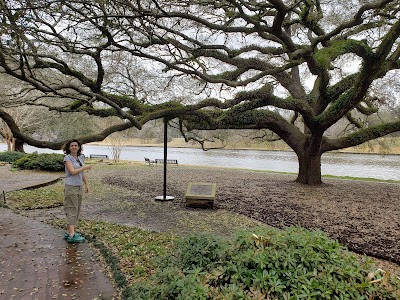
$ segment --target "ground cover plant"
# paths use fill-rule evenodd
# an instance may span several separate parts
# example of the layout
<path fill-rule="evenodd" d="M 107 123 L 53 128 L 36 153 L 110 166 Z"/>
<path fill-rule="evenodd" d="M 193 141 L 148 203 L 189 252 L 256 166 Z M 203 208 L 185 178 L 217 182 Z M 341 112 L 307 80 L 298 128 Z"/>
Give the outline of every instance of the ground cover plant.
<path fill-rule="evenodd" d="M 263 228 L 241 231 L 232 240 L 205 234 L 190 235 L 177 242 L 177 249 L 160 260 L 155 264 L 157 272 L 147 283 L 134 284 L 131 291 L 131 299 L 283 299 L 400 299 L 400 281 L 394 276 L 371 273 L 372 263 L 365 258 L 361 261 L 337 242 L 329 238 L 322 231 L 309 231 L 295 226 L 283 231 L 271 228 Z"/>

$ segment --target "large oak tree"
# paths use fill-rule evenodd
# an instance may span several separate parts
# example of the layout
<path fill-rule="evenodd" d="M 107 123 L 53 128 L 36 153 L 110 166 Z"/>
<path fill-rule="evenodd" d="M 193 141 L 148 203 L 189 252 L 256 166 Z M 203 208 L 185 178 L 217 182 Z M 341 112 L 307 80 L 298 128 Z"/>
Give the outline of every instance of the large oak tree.
<path fill-rule="evenodd" d="M 298 182 L 309 184 L 321 184 L 321 155 L 326 152 L 357 145 L 400 130 L 400 119 L 396 119 L 378 124 L 368 122 L 368 116 L 378 113 L 386 103 L 397 99 L 385 99 L 379 95 L 379 86 L 389 74 L 398 81 L 397 73 L 400 66 L 400 4 L 398 0 L 356 1 L 284 0 L 255 1 L 251 0 L 111 1 L 35 1 L 1 0 L 0 5 L 0 65 L 7 74 L 29 84 L 36 94 L 30 105 L 41 105 L 63 112 L 83 111 L 100 117 L 119 116 L 122 122 L 96 135 L 83 137 L 84 142 L 102 139 L 111 133 L 131 127 L 141 128 L 148 121 L 161 118 L 178 119 L 183 130 L 246 129 L 268 129 L 285 141 L 297 154 L 299 162 Z M 16 137 L 34 146 L 54 148 L 61 144 L 37 141 L 21 133 L 6 113 L 0 109 L 0 116 L 10 127 Z M 344 119 L 348 123 L 347 130 L 342 136 L 327 136 L 328 129 Z M 144 67 L 157 75 L 146 82 L 146 72 L 134 72 Z"/>

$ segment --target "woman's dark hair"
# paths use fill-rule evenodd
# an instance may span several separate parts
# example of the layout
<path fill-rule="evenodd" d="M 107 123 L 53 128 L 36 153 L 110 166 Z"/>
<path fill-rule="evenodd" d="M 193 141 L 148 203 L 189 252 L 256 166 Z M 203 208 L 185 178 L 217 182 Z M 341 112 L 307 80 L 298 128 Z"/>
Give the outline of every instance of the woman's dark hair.
<path fill-rule="evenodd" d="M 80 156 L 83 149 L 82 146 L 81 142 L 75 139 L 68 141 L 67 143 L 62 146 L 62 150 L 63 150 L 65 154 L 69 154 L 71 153 L 70 150 L 70 144 L 74 142 L 78 143 L 79 148 L 77 154 L 79 156 Z"/>

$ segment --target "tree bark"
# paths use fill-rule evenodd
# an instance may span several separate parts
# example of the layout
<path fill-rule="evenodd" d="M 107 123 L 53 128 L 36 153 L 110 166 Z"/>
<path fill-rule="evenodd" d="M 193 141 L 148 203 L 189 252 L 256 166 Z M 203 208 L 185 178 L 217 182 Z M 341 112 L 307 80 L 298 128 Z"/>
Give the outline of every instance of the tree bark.
<path fill-rule="evenodd" d="M 9 152 L 14 151 L 13 148 L 13 144 L 11 139 L 7 137 L 5 140 L 7 145 L 7 151 Z"/>
<path fill-rule="evenodd" d="M 299 168 L 298 175 L 296 181 L 303 184 L 314 185 L 318 185 L 322 183 L 321 174 L 321 156 L 322 154 L 320 150 L 321 146 L 322 136 L 311 136 L 306 141 L 303 148 L 297 153 L 298 158 Z"/>
<path fill-rule="evenodd" d="M 23 145 L 24 145 L 24 142 L 18 139 L 15 139 L 14 142 L 14 151 L 25 153 Z"/>

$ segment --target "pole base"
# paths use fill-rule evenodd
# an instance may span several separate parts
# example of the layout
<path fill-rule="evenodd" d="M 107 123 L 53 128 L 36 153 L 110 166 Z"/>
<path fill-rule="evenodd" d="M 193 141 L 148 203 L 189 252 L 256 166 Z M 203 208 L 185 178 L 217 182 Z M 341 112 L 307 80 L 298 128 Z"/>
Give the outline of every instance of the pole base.
<path fill-rule="evenodd" d="M 154 198 L 156 199 L 154 200 L 159 201 L 169 201 L 174 200 L 174 197 L 172 196 L 165 196 L 165 199 L 164 196 L 158 196 Z"/>

